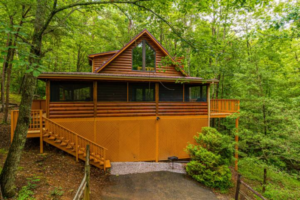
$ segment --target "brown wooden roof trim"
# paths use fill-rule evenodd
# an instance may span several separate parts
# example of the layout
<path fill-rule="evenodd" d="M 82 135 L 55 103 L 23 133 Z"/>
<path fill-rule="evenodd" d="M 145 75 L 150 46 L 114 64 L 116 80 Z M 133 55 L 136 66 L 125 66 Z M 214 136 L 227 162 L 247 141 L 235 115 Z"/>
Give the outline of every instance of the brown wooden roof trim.
<path fill-rule="evenodd" d="M 169 56 L 172 61 L 175 62 L 176 62 L 171 56 L 169 53 L 157 40 L 147 29 L 145 29 L 137 35 L 128 43 L 120 50 L 116 53 L 105 63 L 104 63 L 93 72 L 97 73 L 99 72 L 110 63 L 123 52 L 132 44 L 137 40 L 144 34 L 146 34 L 152 39 L 154 43 L 156 43 L 159 48 L 168 56 Z M 181 68 L 183 67 L 178 67 L 180 71 L 181 71 L 183 75 L 187 76 L 187 73 Z"/>
<path fill-rule="evenodd" d="M 159 81 L 168 82 L 178 82 L 176 81 L 187 83 L 215 83 L 220 82 L 216 79 L 205 79 L 194 77 L 167 76 L 147 76 L 127 75 L 117 76 L 114 74 L 108 74 L 86 73 L 65 73 L 61 72 L 63 73 L 47 73 L 41 74 L 38 78 L 38 79 L 45 80 L 99 80 L 120 81 L 131 81 L 146 82 L 144 81 L 151 82 L 161 82 Z"/>
<path fill-rule="evenodd" d="M 98 53 L 88 55 L 89 58 L 94 58 L 94 57 L 107 55 L 114 54 L 118 52 L 118 50 L 113 50 L 115 51 L 111 51 Z"/>

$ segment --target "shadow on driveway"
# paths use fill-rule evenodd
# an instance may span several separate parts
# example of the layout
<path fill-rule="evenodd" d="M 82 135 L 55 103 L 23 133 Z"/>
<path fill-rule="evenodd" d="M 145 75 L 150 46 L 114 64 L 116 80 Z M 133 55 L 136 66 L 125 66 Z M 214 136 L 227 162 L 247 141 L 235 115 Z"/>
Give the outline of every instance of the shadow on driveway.
<path fill-rule="evenodd" d="M 118 176 L 112 175 L 108 178 L 109 182 L 103 189 L 101 199 L 105 200 L 112 199 L 110 200 L 119 199 L 141 199 L 145 200 L 152 199 L 158 200 L 171 199 L 178 199 L 183 200 L 187 199 L 208 200 L 216 200 L 218 199 L 214 193 L 210 190 L 205 188 L 185 174 L 181 174 L 169 172 L 149 172 L 149 173 L 122 175 Z"/>

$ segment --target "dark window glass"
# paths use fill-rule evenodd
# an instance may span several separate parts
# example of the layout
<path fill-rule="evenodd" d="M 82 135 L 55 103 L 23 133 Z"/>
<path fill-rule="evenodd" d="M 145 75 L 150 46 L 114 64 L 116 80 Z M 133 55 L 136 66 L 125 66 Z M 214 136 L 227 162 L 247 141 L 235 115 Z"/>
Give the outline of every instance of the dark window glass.
<path fill-rule="evenodd" d="M 133 70 L 144 71 L 155 71 L 155 50 L 144 40 L 136 46 L 132 51 L 132 68 Z"/>
<path fill-rule="evenodd" d="M 206 102 L 207 100 L 207 86 L 205 85 L 186 85 L 185 88 L 185 101 L 188 102 Z"/>
<path fill-rule="evenodd" d="M 145 67 L 146 71 L 155 71 L 155 53 L 154 49 L 151 49 L 153 48 L 149 46 L 151 45 L 147 45 L 149 44 L 145 42 L 145 45 L 144 45 L 146 53 L 145 54 L 145 62 L 146 66 Z"/>
<path fill-rule="evenodd" d="M 183 85 L 181 84 L 169 84 L 171 83 L 165 84 L 166 83 L 161 83 L 159 86 L 159 101 L 174 101 L 183 102 Z"/>
<path fill-rule="evenodd" d="M 155 87 L 154 83 L 129 83 L 129 100 L 132 101 L 155 101 Z"/>
<path fill-rule="evenodd" d="M 142 54 L 143 48 L 143 44 L 142 42 L 139 44 L 133 49 L 132 54 L 133 54 L 132 57 L 133 66 L 132 67 L 133 70 L 138 70 L 142 71 L 143 69 L 143 58 Z"/>
<path fill-rule="evenodd" d="M 98 82 L 97 90 L 97 97 L 98 101 L 127 101 L 127 83 L 125 82 Z"/>
<path fill-rule="evenodd" d="M 92 92 L 93 84 L 92 82 L 51 82 L 50 87 L 50 100 L 51 102 L 70 101 L 91 101 L 93 100 L 93 96 Z"/>

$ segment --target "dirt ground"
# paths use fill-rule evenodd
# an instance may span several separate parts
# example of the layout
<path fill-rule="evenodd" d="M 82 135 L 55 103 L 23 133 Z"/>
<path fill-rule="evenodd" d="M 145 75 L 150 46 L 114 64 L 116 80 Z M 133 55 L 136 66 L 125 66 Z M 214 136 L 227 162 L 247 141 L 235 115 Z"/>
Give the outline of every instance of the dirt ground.
<path fill-rule="evenodd" d="M 34 193 L 35 199 L 48 200 L 60 199 L 65 200 L 73 199 L 77 189 L 84 175 L 84 163 L 75 161 L 74 157 L 70 156 L 62 151 L 57 149 L 56 148 L 46 144 L 44 146 L 44 154 L 39 154 L 39 139 L 28 139 L 23 153 L 21 159 L 16 179 L 17 190 L 20 191 L 23 186 L 30 186 L 34 187 L 31 189 Z M 91 199 L 98 199 L 101 194 L 101 188 L 106 182 L 107 176 L 102 173 L 99 169 L 92 167 L 91 170 Z M 2 167 L 4 163 L 10 143 L 10 125 L 0 125 L 0 167 Z"/>

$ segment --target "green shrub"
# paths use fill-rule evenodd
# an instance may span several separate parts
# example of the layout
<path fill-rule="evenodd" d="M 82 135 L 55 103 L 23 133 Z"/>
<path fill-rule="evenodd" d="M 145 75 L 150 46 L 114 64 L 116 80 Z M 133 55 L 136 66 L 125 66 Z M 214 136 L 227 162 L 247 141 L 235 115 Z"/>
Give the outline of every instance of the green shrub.
<path fill-rule="evenodd" d="M 187 173 L 199 182 L 209 187 L 216 188 L 221 190 L 225 190 L 232 186 L 231 179 L 231 172 L 228 166 L 231 164 L 232 160 L 233 151 L 231 139 L 227 136 L 220 134 L 217 130 L 213 128 L 206 127 L 202 129 L 202 133 L 198 133 L 198 135 L 194 137 L 198 145 L 188 144 L 186 151 L 190 154 L 191 158 L 191 162 L 188 163 L 186 169 Z"/>

